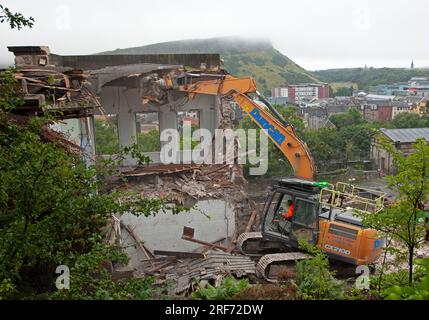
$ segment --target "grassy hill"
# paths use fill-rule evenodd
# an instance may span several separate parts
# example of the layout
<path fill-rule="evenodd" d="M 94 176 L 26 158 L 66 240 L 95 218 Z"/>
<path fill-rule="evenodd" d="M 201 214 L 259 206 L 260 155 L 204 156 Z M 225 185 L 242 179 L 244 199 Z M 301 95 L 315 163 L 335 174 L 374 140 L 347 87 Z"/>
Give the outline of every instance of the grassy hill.
<path fill-rule="evenodd" d="M 255 78 L 258 85 L 258 89 L 266 95 L 270 95 L 270 89 L 277 86 L 302 82 L 320 82 L 315 76 L 298 65 L 274 48 L 271 43 L 265 40 L 250 40 L 234 37 L 227 37 L 223 38 L 197 39 L 176 41 L 160 43 L 137 47 L 121 49 L 100 53 L 103 54 L 154 54 L 177 53 L 219 53 L 224 61 L 224 66 L 231 74 L 239 76 L 249 75 Z"/>
<path fill-rule="evenodd" d="M 425 77 L 429 77 L 429 69 L 416 69 L 394 68 L 374 68 L 351 68 L 333 69 L 314 71 L 313 74 L 322 81 L 331 83 L 334 82 L 347 82 L 357 84 L 360 89 L 364 90 L 371 86 L 379 84 L 389 84 L 397 82 L 406 82 L 412 77 L 422 76 Z"/>

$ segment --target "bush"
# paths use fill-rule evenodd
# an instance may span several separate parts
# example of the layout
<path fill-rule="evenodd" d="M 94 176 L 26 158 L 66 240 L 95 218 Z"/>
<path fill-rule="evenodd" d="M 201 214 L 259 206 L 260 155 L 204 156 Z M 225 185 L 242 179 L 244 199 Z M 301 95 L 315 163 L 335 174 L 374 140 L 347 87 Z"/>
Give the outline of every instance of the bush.
<path fill-rule="evenodd" d="M 301 299 L 311 300 L 332 299 L 344 299 L 345 283 L 334 278 L 334 273 L 329 270 L 329 262 L 327 256 L 321 251 L 315 247 L 307 243 L 303 243 L 299 245 L 313 256 L 311 259 L 306 259 L 297 262 L 297 274 L 296 283 L 298 290 L 298 297 Z"/>
<path fill-rule="evenodd" d="M 152 277 L 125 279 L 113 280 L 111 272 L 104 266 L 108 260 L 114 263 L 126 263 L 128 259 L 119 247 L 112 247 L 95 241 L 95 244 L 90 252 L 78 256 L 74 265 L 70 271 L 70 290 L 58 290 L 49 295 L 49 299 L 80 299 L 89 300 L 93 299 L 112 300 L 144 300 L 151 299 L 156 295 L 159 297 L 166 288 L 160 288 L 157 290 L 154 286 L 155 279 Z"/>
<path fill-rule="evenodd" d="M 217 288 L 209 284 L 204 288 L 200 286 L 196 291 L 191 294 L 194 299 L 209 300 L 229 300 L 233 298 L 233 296 L 241 292 L 247 288 L 249 284 L 248 279 L 236 280 L 232 275 L 228 275 L 223 281 L 221 285 Z"/>

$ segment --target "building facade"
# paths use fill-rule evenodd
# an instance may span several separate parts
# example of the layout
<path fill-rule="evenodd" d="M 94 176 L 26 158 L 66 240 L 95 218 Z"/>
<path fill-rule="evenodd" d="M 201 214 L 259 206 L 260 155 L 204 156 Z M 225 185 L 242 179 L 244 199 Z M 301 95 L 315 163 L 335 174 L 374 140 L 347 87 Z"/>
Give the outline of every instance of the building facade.
<path fill-rule="evenodd" d="M 284 97 L 288 97 L 288 87 L 275 87 L 277 88 L 272 88 L 271 93 L 272 98 Z"/>
<path fill-rule="evenodd" d="M 304 84 L 288 85 L 288 98 L 291 103 L 297 104 L 301 102 L 308 101 L 314 98 L 322 99 L 330 97 L 330 91 L 328 83 L 314 83 L 312 84 Z"/>
<path fill-rule="evenodd" d="M 371 149 L 370 153 L 371 159 L 380 172 L 380 173 L 389 175 L 395 173 L 395 165 L 392 156 L 387 151 L 383 149 L 380 143 L 381 138 L 386 139 L 391 143 L 394 144 L 396 149 L 406 155 L 413 153 L 413 143 L 419 138 L 423 138 L 429 142 L 429 128 L 386 129 L 382 128 L 379 133 L 373 136 L 371 143 Z"/>

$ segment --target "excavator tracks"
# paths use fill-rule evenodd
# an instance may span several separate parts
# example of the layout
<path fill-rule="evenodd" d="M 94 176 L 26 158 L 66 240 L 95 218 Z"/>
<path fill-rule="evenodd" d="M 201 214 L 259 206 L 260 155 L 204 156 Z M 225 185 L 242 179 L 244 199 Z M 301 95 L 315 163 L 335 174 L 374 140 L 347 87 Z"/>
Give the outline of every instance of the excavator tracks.
<path fill-rule="evenodd" d="M 283 243 L 277 241 L 273 241 L 264 239 L 261 232 L 247 232 L 249 233 L 244 233 L 240 235 L 237 239 L 236 245 L 242 254 L 250 256 L 261 256 L 265 254 L 271 253 L 284 252 L 286 248 Z"/>
<path fill-rule="evenodd" d="M 248 256 L 260 257 L 257 264 L 256 269 L 258 276 L 263 278 L 267 281 L 273 283 L 277 282 L 279 277 L 280 278 L 286 277 L 289 272 L 291 274 L 295 272 L 295 261 L 308 258 L 308 255 L 300 252 L 285 252 L 285 247 L 280 242 L 270 241 L 266 241 L 264 240 L 261 232 L 251 232 L 247 233 L 244 233 L 239 236 L 236 244 L 241 253 Z M 270 253 L 274 251 L 280 253 Z M 265 254 L 266 252 L 270 252 L 269 254 Z"/>
<path fill-rule="evenodd" d="M 263 239 L 262 233 L 260 232 L 248 232 L 246 233 L 242 233 L 237 239 L 236 245 L 242 254 L 247 255 L 260 255 L 259 251 L 260 249 L 260 243 Z"/>
<path fill-rule="evenodd" d="M 241 234 L 237 239 L 236 246 L 243 255 L 253 257 L 253 260 L 258 261 L 256 265 L 256 274 L 268 282 L 275 283 L 282 280 L 293 277 L 296 271 L 295 266 L 296 261 L 306 259 L 311 256 L 302 252 L 294 251 L 290 251 L 292 248 L 286 247 L 277 241 L 264 240 L 263 236 L 261 232 L 250 232 Z M 332 270 L 336 270 L 338 278 L 346 279 L 356 277 L 356 266 L 346 264 L 339 261 L 331 261 Z"/>
<path fill-rule="evenodd" d="M 281 253 L 269 254 L 262 256 L 257 264 L 256 269 L 258 275 L 263 278 L 267 281 L 273 283 L 278 282 L 279 278 L 287 277 L 287 274 L 293 274 L 295 271 L 295 263 L 296 261 L 305 259 L 310 257 L 307 254 L 299 252 L 289 252 L 285 253 Z"/>

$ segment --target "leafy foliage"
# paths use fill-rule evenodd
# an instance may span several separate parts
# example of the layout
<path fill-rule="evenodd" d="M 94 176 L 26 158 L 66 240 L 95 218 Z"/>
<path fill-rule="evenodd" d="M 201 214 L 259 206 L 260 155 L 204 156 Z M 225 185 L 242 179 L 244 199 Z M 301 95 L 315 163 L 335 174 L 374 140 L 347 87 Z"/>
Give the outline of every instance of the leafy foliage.
<path fill-rule="evenodd" d="M 150 130 L 149 132 L 145 133 L 140 133 L 137 140 L 139 145 L 141 145 L 141 151 L 144 152 L 156 152 L 160 151 L 161 147 L 160 146 L 160 139 L 159 130 Z"/>
<path fill-rule="evenodd" d="M 330 116 L 329 120 L 335 125 L 337 129 L 341 129 L 341 128 L 353 125 L 357 125 L 362 124 L 366 122 L 363 117 L 361 113 L 355 108 L 351 108 L 348 112 L 344 113 L 335 114 L 331 116 Z"/>
<path fill-rule="evenodd" d="M 115 154 L 119 152 L 119 140 L 117 123 L 114 120 L 104 121 L 100 119 L 94 119 L 95 130 L 96 148 L 96 153 L 102 155 L 111 155 Z"/>
<path fill-rule="evenodd" d="M 22 105 L 23 101 L 23 94 L 22 89 L 18 82 L 14 77 L 13 74 L 16 70 L 14 69 L 10 69 L 7 71 L 0 73 L 0 110 L 7 111 L 11 110 L 18 106 Z"/>
<path fill-rule="evenodd" d="M 109 261 L 115 263 L 126 263 L 128 258 L 119 247 L 112 247 L 95 240 L 91 251 L 77 256 L 74 265 L 70 271 L 71 276 L 70 289 L 66 290 L 58 290 L 47 296 L 51 299 L 82 299 L 87 300 L 91 299 L 104 300 L 134 300 L 136 299 L 143 300 L 162 297 L 165 293 L 168 287 L 154 288 L 155 279 L 151 277 L 132 279 L 125 279 L 113 280 L 109 269 L 103 266 Z"/>
<path fill-rule="evenodd" d="M 248 279 L 236 280 L 232 275 L 228 275 L 223 281 L 219 287 L 215 287 L 209 284 L 208 283 L 206 288 L 200 287 L 194 292 L 192 294 L 193 299 L 209 300 L 229 300 L 233 298 L 237 294 L 241 292 L 247 288 L 249 284 Z"/>
<path fill-rule="evenodd" d="M 334 97 L 339 96 L 351 96 L 353 95 L 354 87 L 352 86 L 348 87 L 344 86 L 340 86 L 342 87 L 338 87 L 333 91 L 333 95 Z"/>
<path fill-rule="evenodd" d="M 34 18 L 30 17 L 29 18 L 25 18 L 21 13 L 15 13 L 10 11 L 10 9 L 0 4 L 0 23 L 4 23 L 5 22 L 9 23 L 10 28 L 12 29 L 16 28 L 19 30 L 23 27 L 27 27 L 32 28 L 34 22 Z"/>
<path fill-rule="evenodd" d="M 418 114 L 414 113 L 406 112 L 405 112 L 397 114 L 392 121 L 392 124 L 397 128 L 419 128 L 428 127 L 429 125 L 429 118 L 425 116 L 421 118 Z"/>
<path fill-rule="evenodd" d="M 299 298 L 308 300 L 335 299 L 344 299 L 345 283 L 334 278 L 335 273 L 329 270 L 329 262 L 326 254 L 314 246 L 309 244 L 306 242 L 300 242 L 300 247 L 308 252 L 313 257 L 296 262 L 297 275 L 296 282 L 298 289 L 298 294 Z"/>
<path fill-rule="evenodd" d="M 386 299 L 393 300 L 429 300 L 429 258 L 424 259 L 416 260 L 416 264 L 421 267 L 422 271 L 422 276 L 415 282 L 413 286 L 403 286 L 395 285 L 387 289 L 383 292 Z"/>

